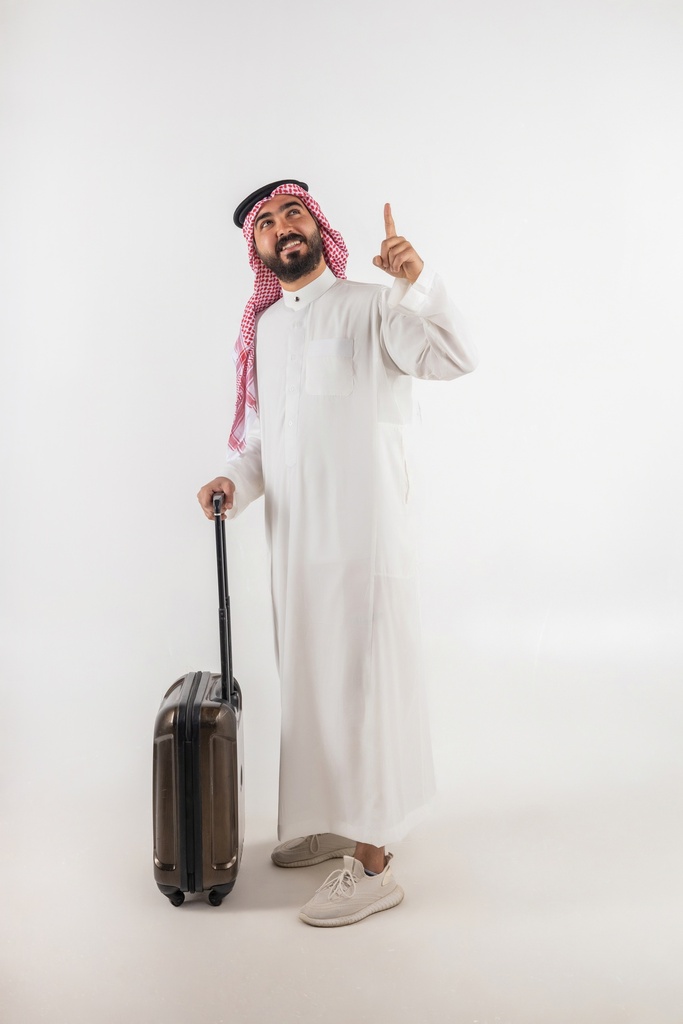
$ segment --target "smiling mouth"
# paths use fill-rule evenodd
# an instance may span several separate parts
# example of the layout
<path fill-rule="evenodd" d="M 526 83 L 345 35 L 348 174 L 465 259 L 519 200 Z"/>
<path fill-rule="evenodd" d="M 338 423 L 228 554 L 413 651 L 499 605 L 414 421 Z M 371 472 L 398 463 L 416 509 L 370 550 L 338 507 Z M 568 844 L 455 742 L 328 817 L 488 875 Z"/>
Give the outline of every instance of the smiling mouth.
<path fill-rule="evenodd" d="M 300 238 L 286 240 L 286 241 L 278 246 L 278 253 L 280 254 L 297 250 L 305 243 L 305 239 Z"/>

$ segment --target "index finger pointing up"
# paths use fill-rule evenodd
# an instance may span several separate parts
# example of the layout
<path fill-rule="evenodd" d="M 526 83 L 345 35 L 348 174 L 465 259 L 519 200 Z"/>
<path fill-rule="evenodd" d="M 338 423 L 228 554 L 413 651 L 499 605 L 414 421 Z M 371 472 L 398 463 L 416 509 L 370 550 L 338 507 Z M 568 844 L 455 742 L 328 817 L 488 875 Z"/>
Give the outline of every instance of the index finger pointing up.
<path fill-rule="evenodd" d="M 394 237 L 397 233 L 391 211 L 391 207 L 389 203 L 386 203 L 384 207 L 384 215 L 386 238 Z"/>

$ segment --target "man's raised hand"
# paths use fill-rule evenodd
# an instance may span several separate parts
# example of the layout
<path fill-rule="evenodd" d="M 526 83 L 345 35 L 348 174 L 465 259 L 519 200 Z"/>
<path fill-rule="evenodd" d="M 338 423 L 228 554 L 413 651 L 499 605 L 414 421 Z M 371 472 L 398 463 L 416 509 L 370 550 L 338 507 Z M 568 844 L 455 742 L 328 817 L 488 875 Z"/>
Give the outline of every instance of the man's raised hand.
<path fill-rule="evenodd" d="M 415 282 L 423 269 L 424 263 L 412 246 L 403 236 L 397 236 L 389 202 L 384 205 L 385 238 L 381 246 L 380 255 L 374 258 L 373 264 L 392 276 L 408 280 L 411 284 Z"/>

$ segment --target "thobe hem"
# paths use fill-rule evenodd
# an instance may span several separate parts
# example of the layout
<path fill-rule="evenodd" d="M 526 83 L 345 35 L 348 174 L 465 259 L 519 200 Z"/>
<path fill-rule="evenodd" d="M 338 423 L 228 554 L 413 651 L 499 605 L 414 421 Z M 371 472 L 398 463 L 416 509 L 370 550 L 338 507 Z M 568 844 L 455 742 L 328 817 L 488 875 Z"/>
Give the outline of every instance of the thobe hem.
<path fill-rule="evenodd" d="M 319 818 L 303 819 L 292 824 L 285 835 L 278 827 L 278 839 L 281 843 L 291 839 L 314 834 L 331 833 L 346 836 L 356 842 L 364 843 L 379 847 L 385 846 L 402 841 L 414 827 L 429 816 L 436 791 L 432 791 L 423 804 L 405 816 L 401 822 L 378 833 L 376 823 L 367 826 L 354 822 L 346 822 L 335 818 L 324 822 Z"/>

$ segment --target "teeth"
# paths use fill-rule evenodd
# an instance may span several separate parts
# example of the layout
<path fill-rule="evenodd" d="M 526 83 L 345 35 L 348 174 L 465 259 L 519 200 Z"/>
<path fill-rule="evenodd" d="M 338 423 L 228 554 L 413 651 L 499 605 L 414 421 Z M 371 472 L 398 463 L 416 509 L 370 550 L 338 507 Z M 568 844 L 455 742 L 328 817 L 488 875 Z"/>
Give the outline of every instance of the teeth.
<path fill-rule="evenodd" d="M 287 245 L 283 246 L 283 251 L 285 251 L 291 248 L 296 245 L 300 245 L 301 244 L 298 240 L 285 244 Z"/>

